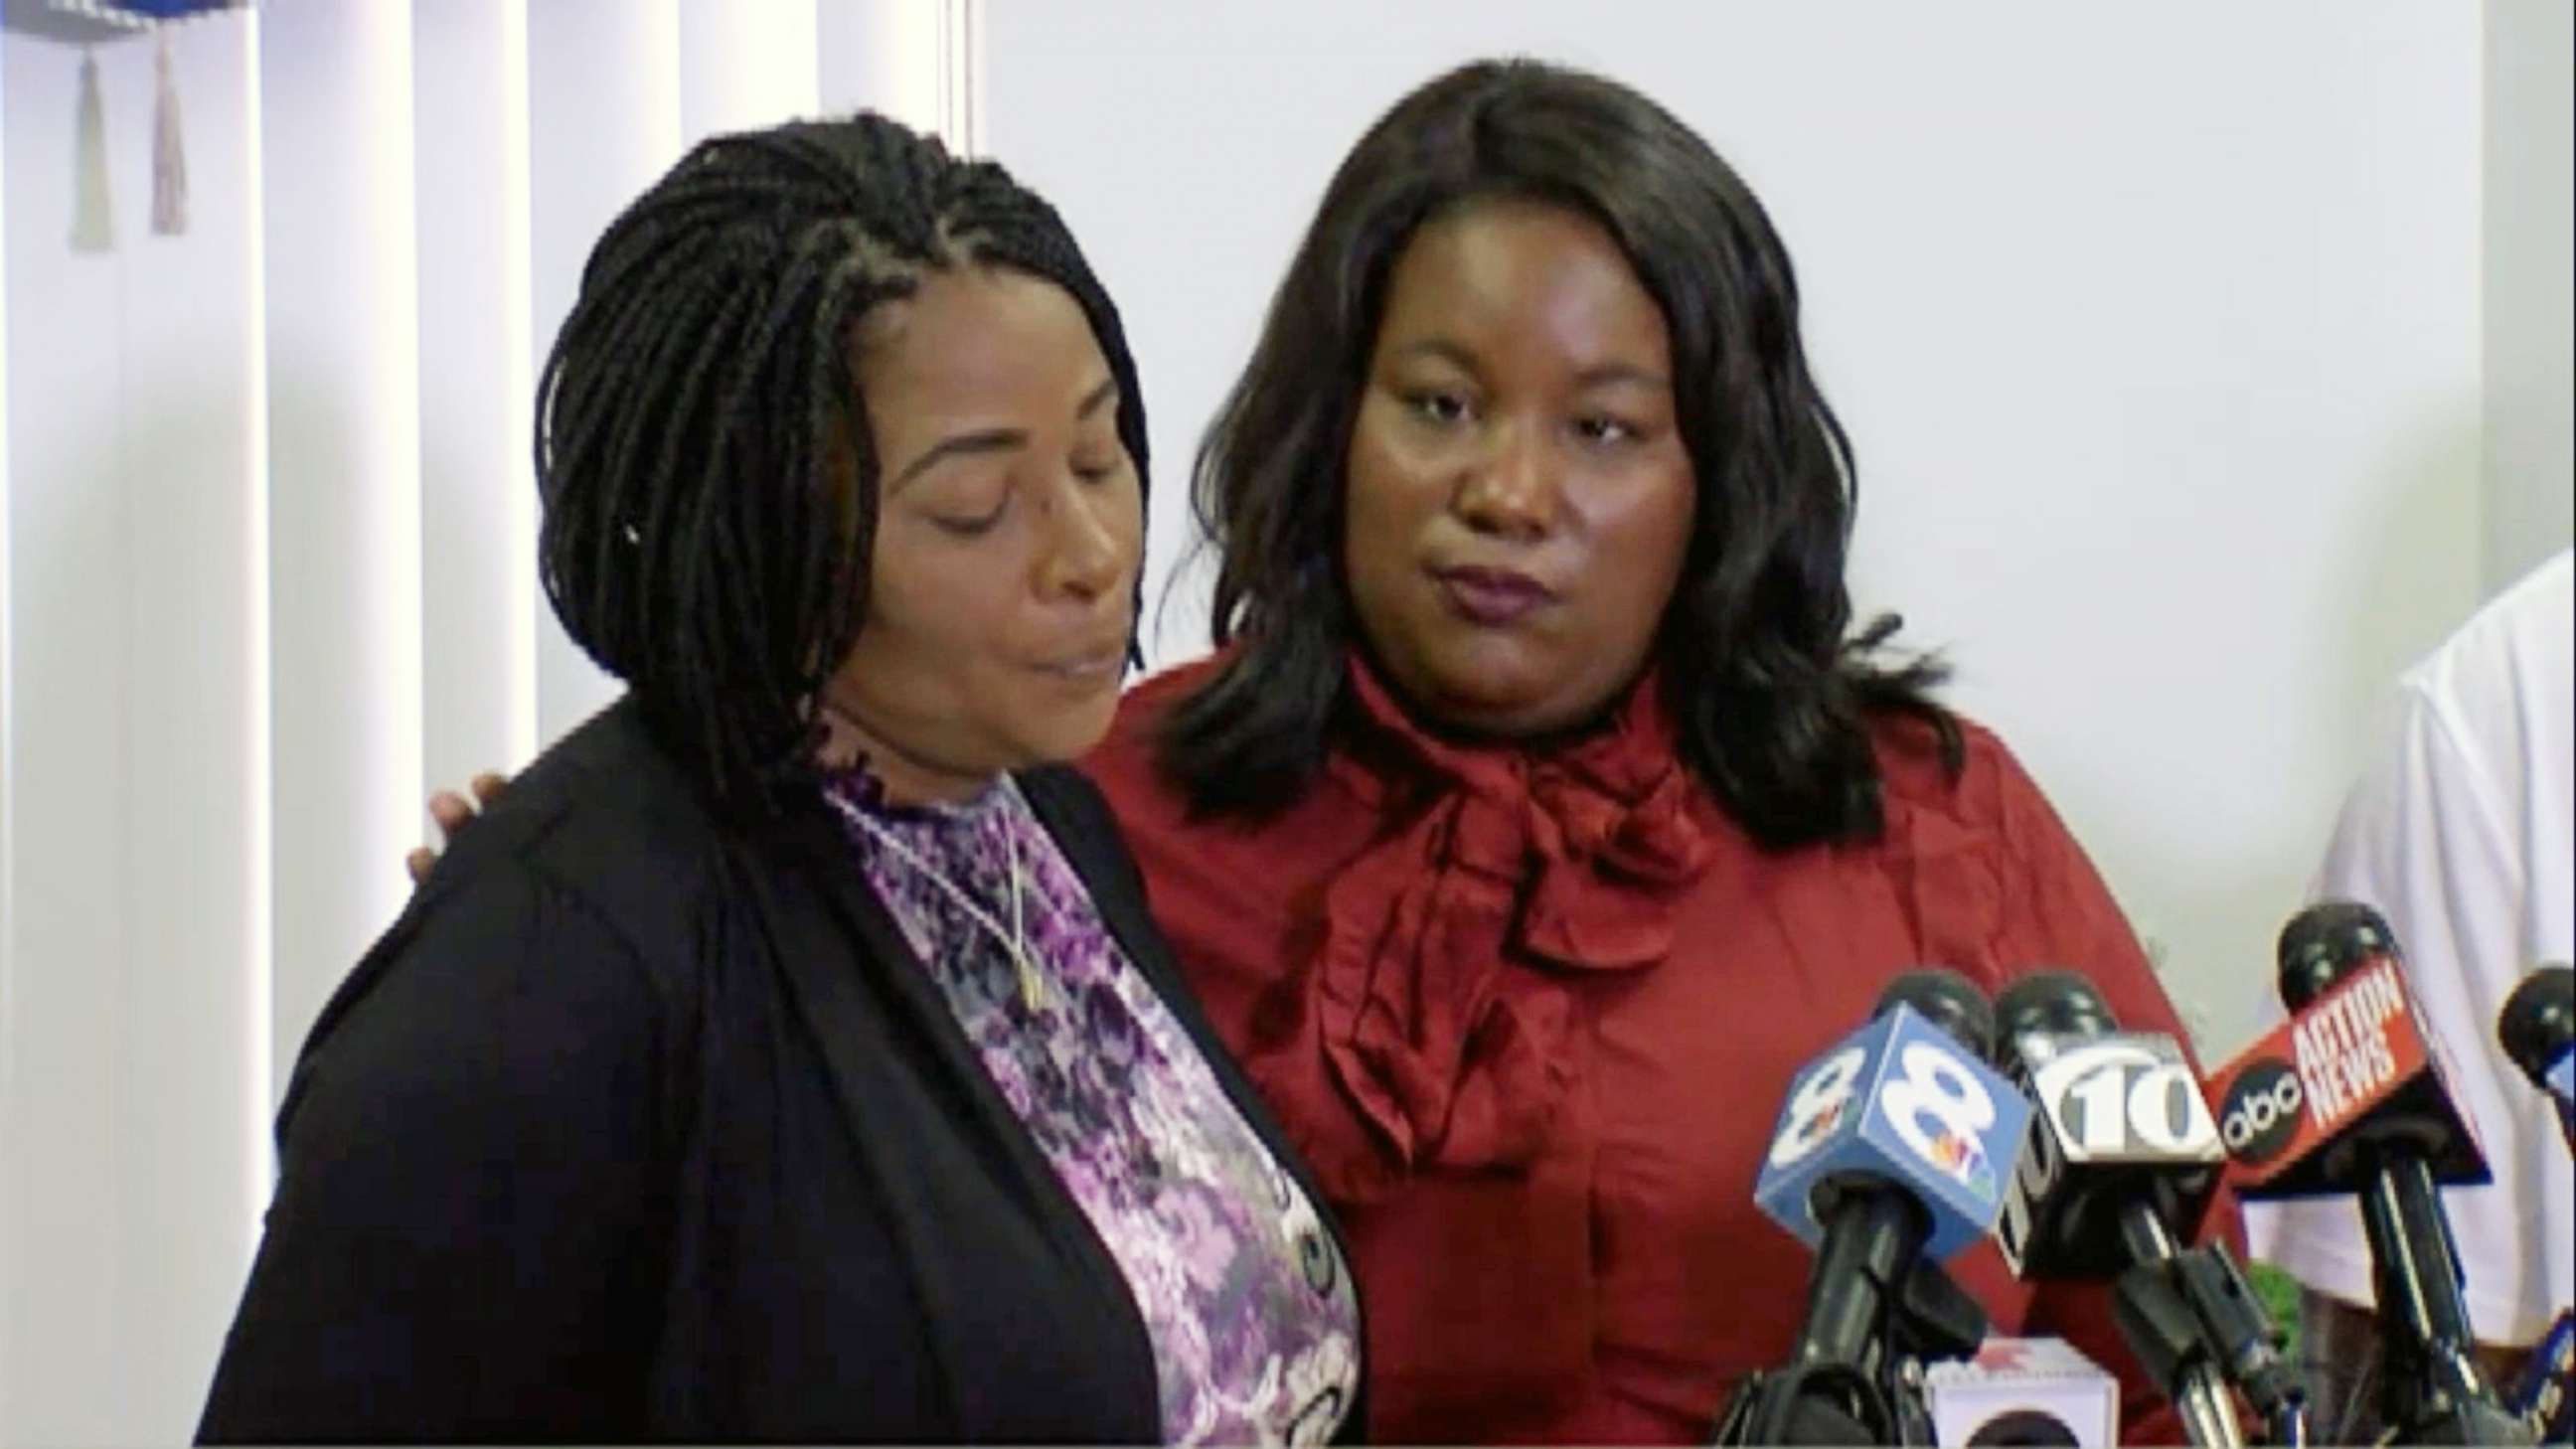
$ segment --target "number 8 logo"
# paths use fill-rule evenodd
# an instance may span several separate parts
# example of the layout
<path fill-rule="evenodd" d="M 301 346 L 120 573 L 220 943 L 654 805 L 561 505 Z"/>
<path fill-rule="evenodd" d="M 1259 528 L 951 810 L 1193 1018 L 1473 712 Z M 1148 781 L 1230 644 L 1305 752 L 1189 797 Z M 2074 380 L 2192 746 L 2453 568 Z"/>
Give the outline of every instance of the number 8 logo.
<path fill-rule="evenodd" d="M 1910 1042 L 1899 1057 L 1904 1076 L 1883 1085 L 1879 1101 L 1898 1137 L 1919 1155 L 1956 1177 L 1960 1166 L 1943 1158 L 1923 1124 L 1927 1117 L 1961 1139 L 1971 1141 L 1996 1122 L 1996 1107 L 1985 1086 L 1951 1053 L 1927 1042 Z"/>
<path fill-rule="evenodd" d="M 1805 1157 L 1829 1137 L 1851 1099 L 1857 1076 L 1868 1055 L 1864 1047 L 1852 1046 L 1828 1059 L 1809 1076 L 1793 1097 L 1786 1116 L 1787 1120 L 1769 1155 L 1770 1168 L 1787 1168 Z"/>

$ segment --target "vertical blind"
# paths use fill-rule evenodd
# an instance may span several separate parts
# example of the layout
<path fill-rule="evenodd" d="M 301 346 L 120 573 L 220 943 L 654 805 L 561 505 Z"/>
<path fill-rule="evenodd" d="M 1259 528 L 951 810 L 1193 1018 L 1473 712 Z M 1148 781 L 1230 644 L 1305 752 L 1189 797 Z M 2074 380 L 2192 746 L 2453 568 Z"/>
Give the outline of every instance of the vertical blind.
<path fill-rule="evenodd" d="M 58 0 L 10 0 L 0 52 L 0 837 L 0 1441 L 169 1442 L 188 1436 L 256 1238 L 273 1171 L 269 1119 L 303 1035 L 330 989 L 400 907 L 427 786 L 518 763 L 607 700 L 613 687 L 561 637 L 534 590 L 530 410 L 535 365 L 572 298 L 582 257 L 612 214 L 700 136 L 869 105 L 974 147 L 976 0 L 270 0 L 122 39 L 71 39 L 40 23 Z M 185 165 L 185 231 L 152 226 L 160 68 L 166 55 Z M 74 245 L 84 185 L 105 204 L 106 245 Z"/>

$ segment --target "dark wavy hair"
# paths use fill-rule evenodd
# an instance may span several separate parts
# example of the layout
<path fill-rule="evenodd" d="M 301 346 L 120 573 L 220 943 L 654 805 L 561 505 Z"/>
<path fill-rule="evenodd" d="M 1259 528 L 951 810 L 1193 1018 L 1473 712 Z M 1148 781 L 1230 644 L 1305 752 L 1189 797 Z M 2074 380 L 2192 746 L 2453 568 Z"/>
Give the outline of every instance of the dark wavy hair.
<path fill-rule="evenodd" d="M 1962 768 L 1958 723 L 1928 695 L 1947 675 L 1938 659 L 1883 660 L 1881 649 L 1901 622 L 1888 614 L 1854 632 L 1845 573 L 1857 484 L 1848 439 L 1810 374 L 1800 345 L 1797 292 L 1788 254 L 1754 195 L 1703 139 L 1650 99 L 1599 76 L 1527 60 L 1469 64 L 1413 91 L 1371 128 L 1338 170 L 1274 300 L 1253 356 L 1210 428 L 1197 458 L 1193 504 L 1202 532 L 1221 548 L 1211 633 L 1231 650 L 1213 676 L 1165 718 L 1158 763 L 1198 813 L 1261 816 L 1285 805 L 1312 780 L 1349 707 L 1345 660 L 1357 627 L 1343 572 L 1344 467 L 1393 263 L 1424 222 L 1488 198 L 1534 200 L 1584 213 L 1615 237 L 1670 329 L 1677 414 L 1699 489 L 1694 533 L 1656 644 L 1686 764 L 1751 836 L 1767 848 L 1873 838 L 1884 826 L 1871 717 L 1895 711 L 1926 723 L 1947 772 Z"/>
<path fill-rule="evenodd" d="M 721 803 L 774 807 L 781 788 L 809 782 L 819 688 L 851 649 L 864 622 L 880 475 L 866 410 L 849 362 L 853 328 L 873 306 L 912 294 L 925 273 L 975 266 L 1006 266 L 1063 288 L 1084 311 L 1118 388 L 1116 427 L 1144 485 L 1148 453 L 1141 393 L 1118 315 L 1056 211 L 994 163 L 954 159 L 940 143 L 881 116 L 868 114 L 713 138 L 695 148 L 613 222 L 596 246 L 539 382 L 535 458 L 544 504 L 539 556 L 544 590 L 566 629 L 596 662 L 628 683 L 652 731 Z"/>

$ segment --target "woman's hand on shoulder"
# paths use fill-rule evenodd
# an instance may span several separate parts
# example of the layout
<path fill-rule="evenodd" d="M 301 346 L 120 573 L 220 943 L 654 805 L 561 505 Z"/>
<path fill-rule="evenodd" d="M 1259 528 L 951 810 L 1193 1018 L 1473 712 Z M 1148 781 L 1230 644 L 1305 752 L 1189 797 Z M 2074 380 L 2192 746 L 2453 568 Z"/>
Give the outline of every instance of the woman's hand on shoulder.
<path fill-rule="evenodd" d="M 466 795 L 450 790 L 437 791 L 428 802 L 428 809 L 440 835 L 436 847 L 424 846 L 411 852 L 405 862 L 416 885 L 426 880 L 443 850 L 479 817 L 480 811 L 496 801 L 508 785 L 508 777 L 488 771 L 476 774 L 468 783 Z"/>

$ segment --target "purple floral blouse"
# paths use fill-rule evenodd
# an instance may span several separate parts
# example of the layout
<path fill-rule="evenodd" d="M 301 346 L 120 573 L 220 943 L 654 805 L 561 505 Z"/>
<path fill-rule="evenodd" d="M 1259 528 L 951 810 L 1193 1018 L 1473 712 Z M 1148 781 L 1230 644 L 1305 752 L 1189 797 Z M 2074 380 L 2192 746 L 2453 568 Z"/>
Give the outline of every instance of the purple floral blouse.
<path fill-rule="evenodd" d="M 1337 1430 L 1357 1388 L 1356 1302 L 1346 1269 L 1316 1210 L 1225 1095 L 1205 1058 L 1099 917 L 1087 890 L 1008 778 L 963 804 L 898 809 L 885 806 L 868 778 L 853 774 L 827 791 L 873 887 L 939 985 L 979 1058 L 1124 1272 L 1153 1343 L 1165 1440 L 1174 1444 L 1321 1443 Z M 1020 877 L 1015 960 L 1012 875 Z"/>

